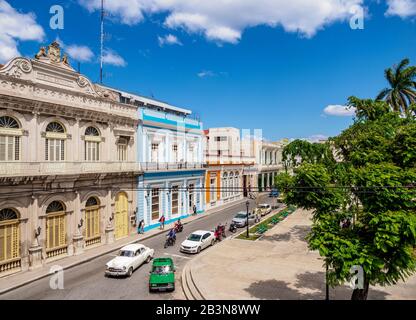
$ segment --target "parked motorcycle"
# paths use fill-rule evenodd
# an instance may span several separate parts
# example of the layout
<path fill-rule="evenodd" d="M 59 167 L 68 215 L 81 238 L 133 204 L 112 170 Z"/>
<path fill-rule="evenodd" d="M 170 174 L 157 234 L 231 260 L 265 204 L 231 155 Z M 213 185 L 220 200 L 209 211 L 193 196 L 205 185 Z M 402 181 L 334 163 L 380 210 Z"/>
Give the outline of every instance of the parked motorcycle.
<path fill-rule="evenodd" d="M 216 227 L 216 228 L 214 232 L 214 236 L 216 241 L 220 241 L 224 238 L 226 238 L 225 226 L 220 224 Z"/>
<path fill-rule="evenodd" d="M 237 231 L 237 227 L 235 223 L 233 222 L 232 222 L 229 227 L 229 231 L 233 233 L 235 233 Z"/>

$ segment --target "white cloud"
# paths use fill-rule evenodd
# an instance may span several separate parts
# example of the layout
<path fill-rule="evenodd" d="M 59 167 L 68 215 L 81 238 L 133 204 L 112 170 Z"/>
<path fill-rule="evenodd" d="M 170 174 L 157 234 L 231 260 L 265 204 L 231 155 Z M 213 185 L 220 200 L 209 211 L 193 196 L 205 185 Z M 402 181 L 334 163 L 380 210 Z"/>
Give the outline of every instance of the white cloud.
<path fill-rule="evenodd" d="M 161 47 L 165 45 L 182 45 L 182 44 L 178 38 L 175 35 L 169 34 L 162 37 L 159 36 L 158 39 L 159 44 Z"/>
<path fill-rule="evenodd" d="M 119 55 L 114 51 L 109 49 L 107 49 L 104 51 L 103 60 L 104 64 L 112 65 L 121 67 L 125 67 L 127 64 L 125 60 Z"/>
<path fill-rule="evenodd" d="M 328 140 L 328 136 L 320 134 L 315 134 L 317 135 L 313 135 L 303 140 L 306 140 L 312 143 L 320 142 Z"/>
<path fill-rule="evenodd" d="M 30 13 L 23 14 L 16 11 L 9 3 L 4 0 L 0 0 L 0 62 L 2 63 L 6 62 L 15 57 L 21 55 L 18 49 L 18 41 L 27 41 L 31 40 L 42 41 L 45 35 L 43 28 L 36 23 L 36 18 L 34 14 Z"/>
<path fill-rule="evenodd" d="M 202 71 L 198 73 L 197 72 L 197 76 L 201 78 L 212 77 L 216 76 L 216 74 L 212 71 L 208 70 L 206 71 Z"/>
<path fill-rule="evenodd" d="M 191 33 L 201 33 L 209 40 L 220 42 L 237 43 L 241 38 L 243 32 L 247 28 L 263 25 L 272 27 L 281 26 L 286 32 L 295 32 L 307 37 L 311 37 L 319 30 L 332 23 L 340 21 L 346 21 L 354 15 L 352 8 L 362 7 L 364 0 L 261 0 L 218 0 L 214 1 L 200 0 L 187 1 L 179 0 L 114 0 L 106 2 L 106 10 L 120 19 L 121 22 L 130 25 L 136 24 L 142 21 L 146 14 L 166 13 L 165 26 L 172 29 L 182 28 Z M 79 3 L 91 11 L 98 10 L 100 6 L 101 0 L 79 0 Z"/>
<path fill-rule="evenodd" d="M 353 116 L 355 113 L 355 108 L 341 105 L 329 105 L 324 109 L 324 113 L 331 116 L 344 116 L 342 117 Z"/>
<path fill-rule="evenodd" d="M 89 47 L 80 45 L 71 45 L 67 47 L 66 47 L 65 51 L 71 58 L 79 62 L 89 62 L 94 58 L 94 54 Z"/>
<path fill-rule="evenodd" d="M 402 17 L 400 18 L 405 18 L 413 16 L 416 16 L 416 0 L 387 0 L 388 8 L 387 12 L 386 13 L 387 16 L 391 16 L 396 15 Z"/>

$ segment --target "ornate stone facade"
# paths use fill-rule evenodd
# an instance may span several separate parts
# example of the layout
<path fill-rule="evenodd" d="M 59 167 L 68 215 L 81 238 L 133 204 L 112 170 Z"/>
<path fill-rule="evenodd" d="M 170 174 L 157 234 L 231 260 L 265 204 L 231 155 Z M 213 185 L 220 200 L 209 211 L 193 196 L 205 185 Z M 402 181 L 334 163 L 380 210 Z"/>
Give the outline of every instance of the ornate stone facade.
<path fill-rule="evenodd" d="M 91 247 L 108 243 L 126 236 L 135 231 L 136 198 L 133 191 L 137 183 L 137 176 L 142 173 L 137 157 L 135 136 L 139 123 L 137 106 L 119 103 L 110 92 L 94 84 L 86 77 L 76 72 L 61 55 L 59 44 L 53 43 L 46 49 L 41 49 L 34 59 L 15 58 L 0 69 L 0 276 L 13 272 L 37 267 L 48 261 L 79 253 Z"/>

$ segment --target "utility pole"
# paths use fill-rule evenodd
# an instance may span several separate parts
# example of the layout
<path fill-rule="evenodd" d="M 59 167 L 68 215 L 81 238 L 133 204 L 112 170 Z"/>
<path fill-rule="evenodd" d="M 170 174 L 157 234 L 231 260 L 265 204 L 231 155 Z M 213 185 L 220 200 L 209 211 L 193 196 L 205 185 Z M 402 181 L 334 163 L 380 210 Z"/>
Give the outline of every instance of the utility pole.
<path fill-rule="evenodd" d="M 104 0 L 101 0 L 101 23 L 100 42 L 100 82 L 102 85 L 103 81 L 103 54 L 104 48 Z"/>

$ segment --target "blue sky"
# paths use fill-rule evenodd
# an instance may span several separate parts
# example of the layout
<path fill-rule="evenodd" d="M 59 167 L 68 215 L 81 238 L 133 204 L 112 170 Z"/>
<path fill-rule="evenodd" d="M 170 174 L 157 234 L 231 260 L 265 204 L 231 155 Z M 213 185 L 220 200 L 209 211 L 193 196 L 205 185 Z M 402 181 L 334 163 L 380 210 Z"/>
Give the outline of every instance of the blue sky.
<path fill-rule="evenodd" d="M 407 56 L 416 65 L 416 0 L 382 0 L 378 1 L 350 0 L 292 0 L 293 6 L 282 0 L 232 0 L 226 5 L 220 0 L 215 3 L 206 1 L 118 0 L 106 0 L 108 15 L 104 26 L 108 34 L 105 45 L 108 60 L 105 66 L 105 84 L 159 99 L 180 107 L 189 108 L 201 117 L 205 127 L 231 126 L 248 129 L 262 129 L 264 136 L 272 140 L 283 138 L 305 138 L 319 135 L 328 136 L 335 135 L 351 123 L 352 116 L 336 116 L 323 112 L 326 107 L 332 105 L 344 105 L 350 95 L 373 98 L 386 85 L 383 75 L 383 70 Z M 0 48 L 0 63 L 13 54 L 33 56 L 41 44 L 46 45 L 58 37 L 72 56 L 82 60 L 81 71 L 94 81 L 99 80 L 99 16 L 97 0 L 74 0 L 70 1 L 48 0 L 37 1 L 17 0 L 0 0 Z M 52 30 L 49 25 L 50 17 L 49 8 L 57 3 L 64 7 L 64 30 Z M 360 11 L 350 12 L 352 7 L 365 9 L 364 30 L 351 30 L 349 23 L 350 16 Z M 77 64 L 72 58 L 72 63 L 75 68 Z M 336 111 L 340 111 L 338 107 L 331 108 Z"/>

